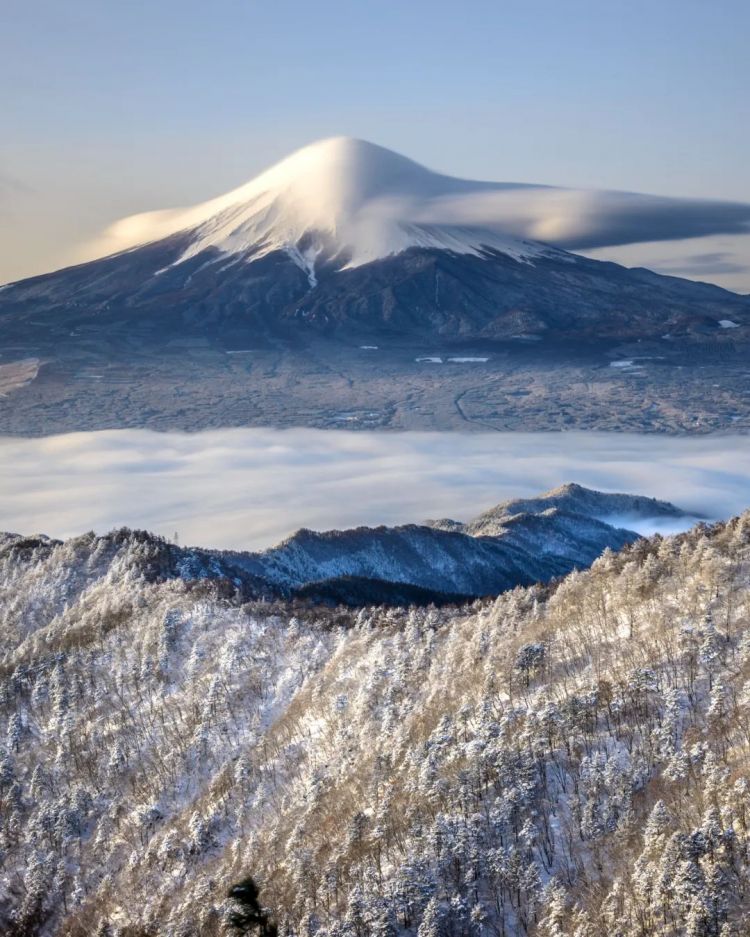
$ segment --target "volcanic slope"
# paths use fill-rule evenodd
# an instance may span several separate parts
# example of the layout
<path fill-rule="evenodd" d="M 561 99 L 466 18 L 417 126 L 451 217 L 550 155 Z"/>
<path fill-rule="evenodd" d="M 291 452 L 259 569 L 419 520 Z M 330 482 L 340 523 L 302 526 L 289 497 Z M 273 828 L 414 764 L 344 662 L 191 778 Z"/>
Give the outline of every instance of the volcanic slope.
<path fill-rule="evenodd" d="M 12 384 L 12 392 L 0 401 L 0 430 L 29 434 L 126 425 L 192 429 L 220 425 L 332 425 L 449 428 L 556 428 L 569 424 L 589 427 L 700 430 L 740 424 L 749 417 L 747 376 L 740 366 L 750 327 L 750 300 L 713 286 L 591 260 L 526 236 L 545 231 L 543 206 L 549 187 L 476 182 L 443 176 L 374 144 L 339 137 L 307 146 L 235 191 L 190 209 L 147 213 L 116 224 L 99 249 L 121 247 L 115 254 L 4 287 L 0 293 L 0 336 L 5 368 L 35 362 L 36 378 Z M 677 368 L 693 367 L 706 382 L 723 373 L 722 394 L 694 394 Z M 499 219 L 481 226 L 483 205 L 492 206 Z"/>

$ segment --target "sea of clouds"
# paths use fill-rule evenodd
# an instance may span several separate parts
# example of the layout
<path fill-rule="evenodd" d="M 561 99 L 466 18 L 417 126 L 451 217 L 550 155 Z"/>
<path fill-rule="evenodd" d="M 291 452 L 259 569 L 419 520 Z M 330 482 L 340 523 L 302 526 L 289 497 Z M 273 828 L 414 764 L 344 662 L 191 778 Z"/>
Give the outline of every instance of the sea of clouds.
<path fill-rule="evenodd" d="M 599 433 L 497 433 L 464 435 L 453 433 L 382 433 L 254 428 L 213 431 L 193 434 L 124 430 L 71 434 L 35 439 L 0 438 L 0 529 L 28 534 L 41 532 L 62 538 L 92 529 L 100 533 L 124 524 L 172 537 L 176 531 L 182 544 L 229 548 L 260 548 L 271 545 L 301 527 L 320 529 L 417 522 L 429 517 L 452 517 L 463 521 L 504 499 L 540 492 L 570 480 L 603 490 L 645 494 L 669 500 L 696 515 L 722 519 L 750 507 L 750 436 L 671 437 Z M 637 525 L 642 532 L 670 532 L 686 525 L 648 523 Z"/>

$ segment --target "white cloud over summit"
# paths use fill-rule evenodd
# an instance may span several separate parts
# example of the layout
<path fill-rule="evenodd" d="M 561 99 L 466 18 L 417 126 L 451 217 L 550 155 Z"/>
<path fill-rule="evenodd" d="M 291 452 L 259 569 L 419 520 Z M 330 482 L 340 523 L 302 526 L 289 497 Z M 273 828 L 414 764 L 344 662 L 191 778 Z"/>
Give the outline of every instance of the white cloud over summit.
<path fill-rule="evenodd" d="M 444 247 L 469 252 L 486 243 L 514 254 L 525 254 L 515 241 L 537 241 L 573 251 L 591 251 L 627 245 L 750 233 L 750 205 L 741 202 L 665 197 L 625 192 L 562 188 L 552 186 L 466 180 L 439 174 L 391 151 L 364 141 L 341 137 L 319 141 L 296 152 L 230 193 L 189 208 L 145 213 L 118 221 L 93 246 L 90 254 L 99 256 L 186 231 L 194 231 L 186 258 L 210 246 L 231 254 L 252 251 L 256 256 L 274 249 L 292 249 L 309 232 L 320 232 L 336 252 L 350 257 L 353 264 L 363 263 L 415 245 Z"/>

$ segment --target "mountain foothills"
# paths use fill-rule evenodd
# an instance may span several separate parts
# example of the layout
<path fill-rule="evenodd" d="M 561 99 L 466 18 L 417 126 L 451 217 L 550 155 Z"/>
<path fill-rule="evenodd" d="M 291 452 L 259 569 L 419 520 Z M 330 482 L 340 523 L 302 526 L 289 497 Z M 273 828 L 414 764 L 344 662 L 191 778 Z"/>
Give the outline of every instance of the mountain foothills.
<path fill-rule="evenodd" d="M 223 580 L 246 599 L 303 598 L 333 604 L 359 606 L 372 603 L 402 605 L 444 604 L 498 593 L 516 586 L 544 582 L 590 564 L 606 549 L 617 549 L 638 539 L 638 533 L 606 522 L 612 518 L 633 523 L 679 521 L 686 527 L 688 515 L 671 504 L 640 496 L 604 493 L 569 483 L 536 498 L 506 501 L 465 525 L 453 520 L 428 521 L 423 525 L 332 530 L 323 533 L 302 529 L 277 546 L 258 553 L 182 548 L 145 534 L 158 558 L 148 574 L 163 578 Z M 34 549 L 38 558 L 45 554 L 54 565 L 57 548 L 79 543 L 86 552 L 109 554 L 121 538 L 117 534 L 95 539 L 88 535 L 65 545 L 45 537 L 30 538 L 4 534 L 4 546 L 14 554 Z"/>
<path fill-rule="evenodd" d="M 275 583 L 292 582 L 290 553 L 257 555 L 240 572 L 238 556 L 180 549 L 154 537 L 126 531 L 65 541 L 5 536 L 0 554 L 0 928 L 8 936 L 208 937 L 230 933 L 239 897 L 267 930 L 291 937 L 561 937 L 683 937 L 740 937 L 750 931 L 750 735 L 750 513 L 726 523 L 702 524 L 677 537 L 623 538 L 617 553 L 607 549 L 588 570 L 458 605 L 334 607 L 291 596 L 260 596 L 267 584 L 258 571 L 281 570 Z M 568 486 L 539 499 L 508 502 L 470 523 L 434 522 L 431 534 L 512 542 L 518 517 L 528 539 L 539 519 L 615 513 L 675 519 L 676 508 L 646 499 L 633 503 Z M 322 562 L 317 546 L 296 569 Z M 562 557 L 571 527 L 556 539 Z"/>
<path fill-rule="evenodd" d="M 412 428 L 642 429 L 688 431 L 750 427 L 750 377 L 744 364 L 750 330 L 750 299 L 713 286 L 589 259 L 543 242 L 549 238 L 574 247 L 593 243 L 592 208 L 600 197 L 617 223 L 612 240 L 624 237 L 644 210 L 656 238 L 658 212 L 681 212 L 689 225 L 691 213 L 662 200 L 617 193 L 580 193 L 507 183 L 482 183 L 442 176 L 373 144 L 338 137 L 306 147 L 233 192 L 190 209 L 150 213 L 120 222 L 104 243 L 117 253 L 66 269 L 5 286 L 0 292 L 0 431 L 28 434 L 130 426 L 195 429 L 211 426 L 286 425 Z M 553 224 L 539 206 L 552 196 L 558 209 Z M 493 212 L 502 214 L 504 225 L 489 224 Z"/>

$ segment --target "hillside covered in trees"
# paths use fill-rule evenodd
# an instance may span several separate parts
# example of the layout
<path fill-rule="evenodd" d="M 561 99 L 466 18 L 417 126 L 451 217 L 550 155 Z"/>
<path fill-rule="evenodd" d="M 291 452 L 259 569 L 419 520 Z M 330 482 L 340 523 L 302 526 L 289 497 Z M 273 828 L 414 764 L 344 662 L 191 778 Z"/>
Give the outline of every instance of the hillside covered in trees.
<path fill-rule="evenodd" d="M 7 935 L 210 937 L 231 932 L 232 886 L 252 876 L 268 917 L 286 937 L 600 937 L 741 937 L 750 931 L 750 513 L 737 519 L 666 539 L 640 540 L 551 585 L 520 588 L 461 607 L 335 609 L 300 601 L 248 599 L 247 589 L 219 573 L 194 580 L 163 574 L 163 541 L 130 531 L 60 543 L 7 537 L 0 548 L 0 930 Z"/>

